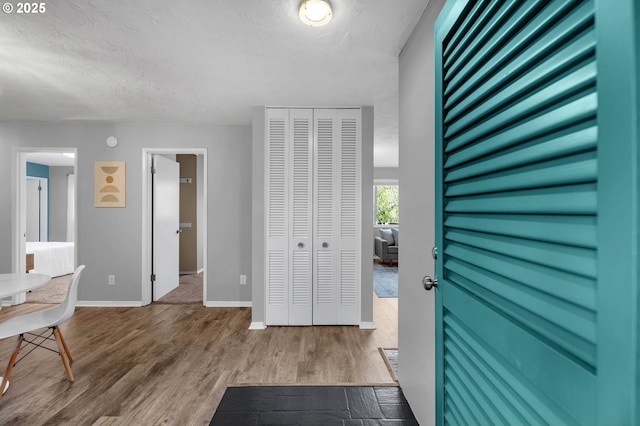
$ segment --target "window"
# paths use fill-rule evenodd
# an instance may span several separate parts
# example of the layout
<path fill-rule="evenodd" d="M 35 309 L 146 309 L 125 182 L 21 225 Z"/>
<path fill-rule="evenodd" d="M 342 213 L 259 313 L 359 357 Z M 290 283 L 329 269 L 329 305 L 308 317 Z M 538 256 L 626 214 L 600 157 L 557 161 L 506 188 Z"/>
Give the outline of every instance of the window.
<path fill-rule="evenodd" d="M 377 185 L 375 188 L 375 214 L 374 223 L 379 224 L 399 224 L 399 185 Z"/>

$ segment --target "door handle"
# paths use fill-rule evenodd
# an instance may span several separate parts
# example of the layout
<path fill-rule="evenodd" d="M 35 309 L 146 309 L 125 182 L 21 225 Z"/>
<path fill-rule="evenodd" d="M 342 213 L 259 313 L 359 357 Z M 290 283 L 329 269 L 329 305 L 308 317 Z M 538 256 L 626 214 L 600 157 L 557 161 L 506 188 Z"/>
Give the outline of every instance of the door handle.
<path fill-rule="evenodd" d="M 432 278 L 428 275 L 423 278 L 422 282 L 423 286 L 426 291 L 430 291 L 431 289 L 436 288 L 438 287 L 437 282 L 438 284 L 437 276 L 436 278 Z"/>
<path fill-rule="evenodd" d="M 184 231 L 182 229 L 178 229 L 176 232 L 176 234 L 180 234 Z"/>

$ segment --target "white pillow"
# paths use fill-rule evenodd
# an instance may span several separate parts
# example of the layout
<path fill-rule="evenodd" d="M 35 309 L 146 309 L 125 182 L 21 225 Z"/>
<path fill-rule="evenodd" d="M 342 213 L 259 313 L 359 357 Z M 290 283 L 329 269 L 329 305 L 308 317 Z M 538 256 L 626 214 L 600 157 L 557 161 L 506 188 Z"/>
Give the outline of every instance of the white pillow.
<path fill-rule="evenodd" d="M 395 228 L 391 228 L 392 235 L 394 239 L 394 245 L 399 246 L 399 230 Z"/>
<path fill-rule="evenodd" d="M 394 240 L 391 229 L 379 229 L 379 231 L 381 238 L 385 239 L 390 246 L 394 245 Z"/>

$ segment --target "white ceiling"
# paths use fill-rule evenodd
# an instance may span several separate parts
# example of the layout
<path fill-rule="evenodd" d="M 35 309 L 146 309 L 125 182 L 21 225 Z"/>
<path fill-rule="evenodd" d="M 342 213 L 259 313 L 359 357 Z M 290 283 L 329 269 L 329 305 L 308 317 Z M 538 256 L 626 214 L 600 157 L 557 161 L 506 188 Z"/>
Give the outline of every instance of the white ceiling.
<path fill-rule="evenodd" d="M 333 0 L 333 19 L 328 26 L 316 28 L 306 26 L 298 18 L 299 0 L 150 0 L 128 1 L 98 0 L 58 0 L 46 2 L 46 12 L 38 15 L 2 14 L 0 29 L 0 121 L 58 121 L 62 120 L 149 121 L 227 124 L 250 124 L 250 106 L 263 105 L 294 106 L 340 106 L 373 105 L 375 109 L 374 166 L 381 167 L 398 167 L 398 54 L 429 0 Z"/>

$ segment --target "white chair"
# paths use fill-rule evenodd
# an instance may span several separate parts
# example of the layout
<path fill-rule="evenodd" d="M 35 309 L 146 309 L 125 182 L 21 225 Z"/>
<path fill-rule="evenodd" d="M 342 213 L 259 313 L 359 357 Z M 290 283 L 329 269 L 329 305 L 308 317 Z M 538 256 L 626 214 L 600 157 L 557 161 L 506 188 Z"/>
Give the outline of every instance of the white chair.
<path fill-rule="evenodd" d="M 0 339 L 18 335 L 14 350 L 1 383 L 0 389 L 4 390 L 7 385 L 9 376 L 14 366 L 22 359 L 38 347 L 43 347 L 59 354 L 64 365 L 69 381 L 73 383 L 74 379 L 70 366 L 73 359 L 58 326 L 73 315 L 77 301 L 78 286 L 81 273 L 85 266 L 81 264 L 74 272 L 65 300 L 60 304 L 54 307 L 15 317 L 0 323 Z M 36 347 L 27 352 L 20 360 L 16 361 L 19 353 L 25 343 L 24 347 L 30 344 Z M 57 351 L 44 346 L 44 342 L 54 340 L 57 345 Z M 32 332 L 44 328 L 48 328 L 39 335 Z M 26 335 L 32 340 L 27 340 Z"/>

